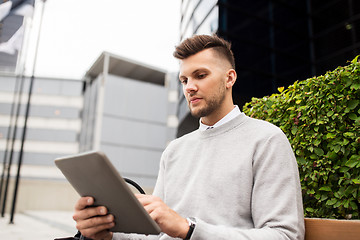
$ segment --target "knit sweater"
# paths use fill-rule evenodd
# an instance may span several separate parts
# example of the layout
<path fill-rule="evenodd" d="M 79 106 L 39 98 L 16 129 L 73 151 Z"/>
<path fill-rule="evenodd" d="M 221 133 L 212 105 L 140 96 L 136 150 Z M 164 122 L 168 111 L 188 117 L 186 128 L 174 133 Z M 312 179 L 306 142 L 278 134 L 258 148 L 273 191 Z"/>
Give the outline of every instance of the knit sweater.
<path fill-rule="evenodd" d="M 304 222 L 300 183 L 296 160 L 290 145 L 284 133 L 277 127 L 265 121 L 250 118 L 242 113 L 239 116 L 219 127 L 203 131 L 197 130 L 171 142 L 162 155 L 157 183 L 153 194 L 160 197 L 171 208 L 184 217 L 194 217 L 197 221 L 191 240 L 227 239 L 266 240 L 302 240 L 304 236 Z M 149 236 L 118 234 L 114 234 L 113 239 L 174 239 L 164 234 L 157 236 Z"/>

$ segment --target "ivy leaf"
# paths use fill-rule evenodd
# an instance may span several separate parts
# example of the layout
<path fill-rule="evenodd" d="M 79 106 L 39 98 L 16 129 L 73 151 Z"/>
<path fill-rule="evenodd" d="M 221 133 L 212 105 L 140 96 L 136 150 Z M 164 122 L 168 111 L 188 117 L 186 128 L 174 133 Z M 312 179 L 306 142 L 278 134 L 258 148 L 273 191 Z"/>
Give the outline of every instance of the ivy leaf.
<path fill-rule="evenodd" d="M 344 164 L 347 166 L 351 168 L 355 167 L 356 166 L 358 162 L 357 161 L 353 161 L 349 160 Z"/>
<path fill-rule="evenodd" d="M 318 146 L 321 142 L 321 140 L 319 139 L 317 139 L 312 143 L 316 146 Z"/>
<path fill-rule="evenodd" d="M 349 116 L 350 119 L 356 121 L 358 117 L 357 116 L 355 113 L 350 113 Z"/>
<path fill-rule="evenodd" d="M 313 189 L 309 190 L 308 189 L 308 194 L 315 194 L 315 190 Z"/>
<path fill-rule="evenodd" d="M 291 132 L 294 136 L 295 135 L 298 129 L 298 127 L 297 126 L 293 126 L 291 130 Z"/>
<path fill-rule="evenodd" d="M 355 57 L 355 58 L 350 62 L 354 64 L 357 63 L 359 55 Z"/>
<path fill-rule="evenodd" d="M 360 179 L 352 179 L 352 182 L 356 184 L 359 184 L 360 186 Z"/>
<path fill-rule="evenodd" d="M 328 186 L 324 186 L 319 189 L 321 191 L 326 191 L 330 192 L 333 190 Z"/>
<path fill-rule="evenodd" d="M 306 164 L 306 160 L 302 157 L 297 157 L 297 162 L 302 165 L 305 164 Z"/>
<path fill-rule="evenodd" d="M 334 160 L 338 158 L 338 155 L 334 152 L 329 152 L 328 155 L 329 159 Z"/>
<path fill-rule="evenodd" d="M 351 156 L 349 160 L 345 163 L 345 165 L 351 168 L 355 167 L 360 161 L 360 156 L 358 155 L 355 155 Z"/>
<path fill-rule="evenodd" d="M 351 201 L 350 204 L 350 205 L 353 210 L 357 210 L 358 208 L 357 204 L 355 202 Z"/>
<path fill-rule="evenodd" d="M 334 114 L 334 111 L 329 111 L 328 113 L 327 111 L 327 116 L 330 117 Z"/>
<path fill-rule="evenodd" d="M 336 134 L 331 133 L 327 133 L 326 138 L 330 139 L 329 138 L 331 139 L 336 137 Z"/>
<path fill-rule="evenodd" d="M 347 104 L 348 108 L 351 109 L 351 110 L 356 108 L 359 103 L 359 100 L 350 100 Z"/>
<path fill-rule="evenodd" d="M 306 210 L 308 212 L 314 212 L 314 209 L 309 207 L 307 207 Z"/>
<path fill-rule="evenodd" d="M 320 148 L 314 148 L 314 150 L 315 154 L 319 156 L 323 156 L 324 155 L 324 151 Z"/>
<path fill-rule="evenodd" d="M 360 83 L 356 83 L 352 84 L 350 88 L 356 90 L 360 89 Z"/>
<path fill-rule="evenodd" d="M 324 201 L 324 200 L 328 199 L 328 196 L 323 194 L 321 197 L 320 201 Z"/>
<path fill-rule="evenodd" d="M 354 133 L 352 132 L 346 132 L 342 135 L 345 137 L 353 137 L 354 135 Z"/>
<path fill-rule="evenodd" d="M 337 199 L 333 198 L 329 200 L 326 202 L 326 205 L 330 205 L 330 206 L 335 204 L 337 201 Z"/>
<path fill-rule="evenodd" d="M 334 148 L 334 152 L 337 153 L 338 153 L 341 147 L 340 145 L 336 145 Z"/>
<path fill-rule="evenodd" d="M 309 146 L 308 149 L 310 152 L 313 152 L 313 146 Z"/>

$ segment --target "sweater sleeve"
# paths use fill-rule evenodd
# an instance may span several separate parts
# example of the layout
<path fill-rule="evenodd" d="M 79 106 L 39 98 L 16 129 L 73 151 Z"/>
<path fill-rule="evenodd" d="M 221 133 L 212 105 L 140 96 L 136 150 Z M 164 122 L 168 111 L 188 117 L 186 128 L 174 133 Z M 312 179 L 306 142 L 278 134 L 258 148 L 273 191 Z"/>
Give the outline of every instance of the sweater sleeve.
<path fill-rule="evenodd" d="M 164 179 L 165 163 L 164 159 L 166 154 L 167 154 L 166 149 L 162 155 L 160 162 L 159 170 L 157 179 L 154 190 L 152 195 L 159 197 L 159 198 L 164 199 L 165 195 L 164 190 Z"/>
<path fill-rule="evenodd" d="M 258 144 L 253 159 L 253 187 L 251 201 L 251 209 L 254 228 L 250 229 L 244 229 L 226 226 L 216 225 L 209 224 L 201 219 L 196 219 L 197 223 L 191 239 L 192 240 L 215 239 L 220 240 L 224 239 L 269 240 L 304 240 L 304 222 L 300 183 L 296 160 L 291 147 L 285 135 L 281 131 Z M 231 211 L 231 205 L 228 210 Z"/>

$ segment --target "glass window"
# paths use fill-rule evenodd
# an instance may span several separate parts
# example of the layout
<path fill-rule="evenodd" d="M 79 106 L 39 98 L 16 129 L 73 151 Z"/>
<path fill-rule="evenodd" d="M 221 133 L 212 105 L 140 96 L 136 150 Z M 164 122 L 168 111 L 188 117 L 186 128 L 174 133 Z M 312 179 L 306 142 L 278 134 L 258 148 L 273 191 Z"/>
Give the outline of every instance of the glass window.
<path fill-rule="evenodd" d="M 193 20 L 193 24 L 195 29 L 198 28 L 198 27 L 204 20 L 217 3 L 217 1 L 215 0 L 202 0 L 199 4 L 194 13 Z"/>
<path fill-rule="evenodd" d="M 187 7 L 187 5 L 192 1 L 190 0 L 183 0 L 181 6 L 181 13 L 183 14 Z"/>
<path fill-rule="evenodd" d="M 214 33 L 218 30 L 219 12 L 218 6 L 215 6 L 205 20 L 198 28 L 196 31 L 196 34 L 208 34 L 210 35 Z"/>

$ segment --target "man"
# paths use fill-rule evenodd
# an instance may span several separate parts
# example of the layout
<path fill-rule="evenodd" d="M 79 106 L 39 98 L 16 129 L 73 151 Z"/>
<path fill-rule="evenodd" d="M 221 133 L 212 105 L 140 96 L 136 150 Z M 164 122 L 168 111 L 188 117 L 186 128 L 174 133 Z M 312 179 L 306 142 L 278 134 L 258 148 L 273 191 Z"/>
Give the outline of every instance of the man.
<path fill-rule="evenodd" d="M 290 145 L 286 137 L 280 129 L 269 123 L 247 117 L 232 102 L 232 88 L 236 80 L 234 59 L 229 43 L 216 36 L 198 35 L 183 41 L 176 49 L 174 56 L 180 60 L 180 71 L 179 78 L 192 115 L 200 118 L 200 128 L 193 132 L 171 142 L 162 155 L 158 178 L 153 195 L 135 195 L 150 215 L 158 224 L 163 232 L 158 236 L 147 236 L 112 233 L 107 230 L 114 225 L 113 215 L 107 215 L 106 207 L 84 208 L 93 204 L 93 198 L 83 197 L 76 204 L 74 217 L 78 229 L 84 236 L 95 239 L 171 239 L 175 238 L 201 240 L 206 239 L 291 240 L 299 240 L 304 238 L 304 224 L 301 194 L 297 164 Z"/>

